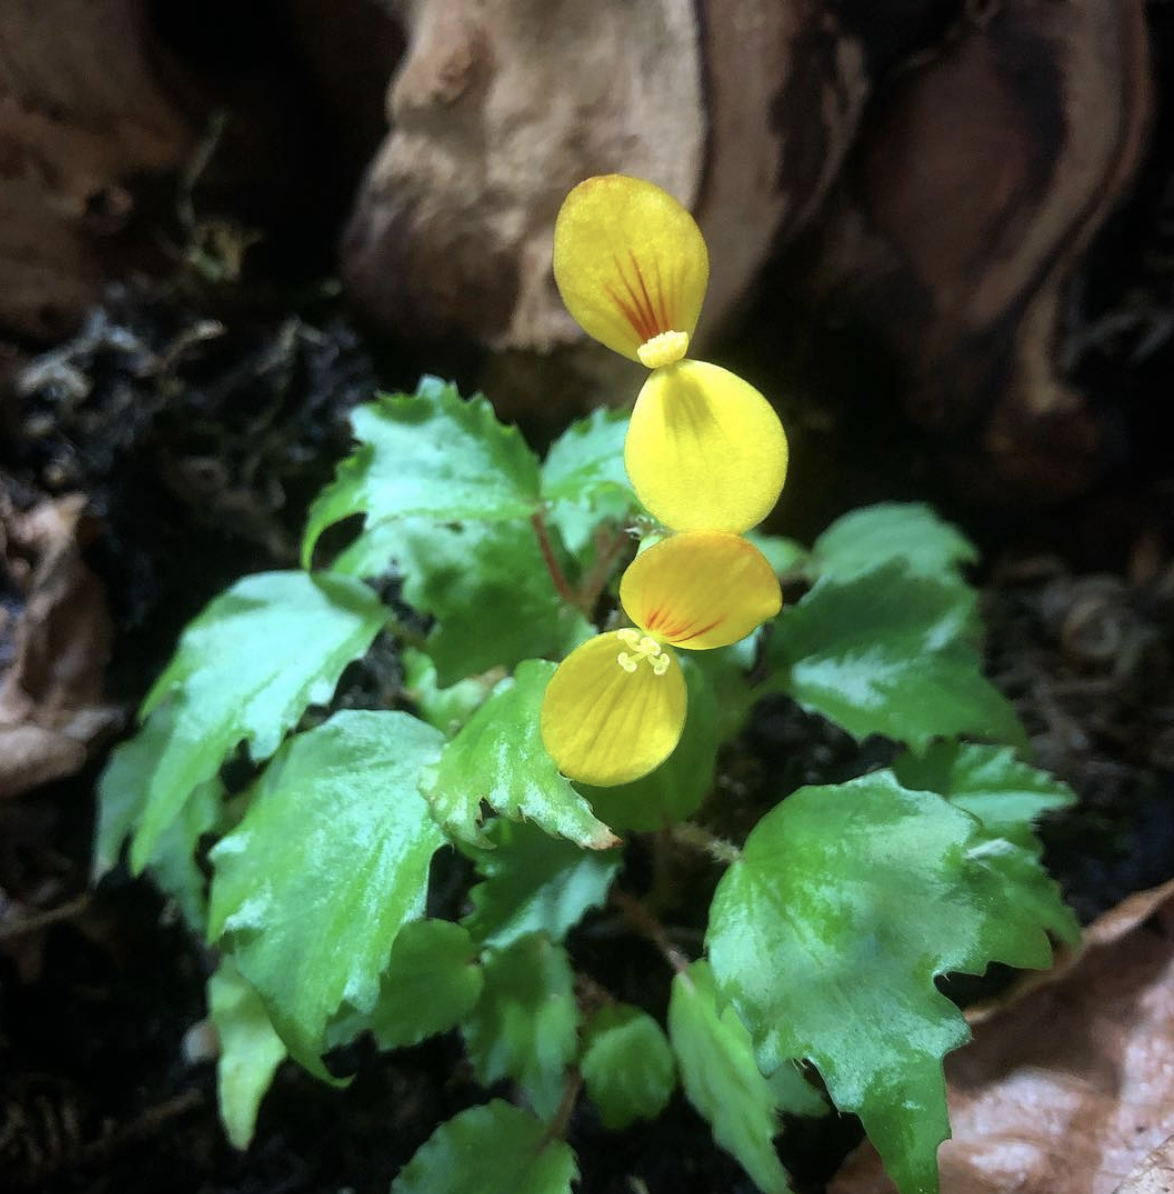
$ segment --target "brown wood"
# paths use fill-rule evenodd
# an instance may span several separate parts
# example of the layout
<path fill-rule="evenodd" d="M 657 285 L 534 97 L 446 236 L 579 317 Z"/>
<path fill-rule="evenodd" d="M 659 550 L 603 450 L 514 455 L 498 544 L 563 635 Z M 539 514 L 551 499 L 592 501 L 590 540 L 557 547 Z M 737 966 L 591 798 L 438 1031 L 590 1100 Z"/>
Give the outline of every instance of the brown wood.
<path fill-rule="evenodd" d="M 1086 246 L 1126 187 L 1141 157 L 1150 105 L 1146 26 L 1141 0 L 1003 0 L 968 22 L 951 43 L 876 106 L 873 129 L 857 148 L 841 207 L 832 215 L 822 283 L 897 350 L 909 373 L 908 407 L 915 418 L 955 441 L 961 470 L 992 497 L 1057 497 L 1086 486 L 1102 458 L 1099 428 L 1057 368 L 1057 313 L 1064 289 Z"/>
<path fill-rule="evenodd" d="M 197 135 L 193 125 L 159 84 L 147 53 L 144 0 L 1 0 L 0 5 L 0 326 L 23 336 L 52 340 L 69 330 L 103 283 L 103 255 L 130 227 L 136 214 L 137 194 L 147 178 L 175 172 L 191 153 Z"/>

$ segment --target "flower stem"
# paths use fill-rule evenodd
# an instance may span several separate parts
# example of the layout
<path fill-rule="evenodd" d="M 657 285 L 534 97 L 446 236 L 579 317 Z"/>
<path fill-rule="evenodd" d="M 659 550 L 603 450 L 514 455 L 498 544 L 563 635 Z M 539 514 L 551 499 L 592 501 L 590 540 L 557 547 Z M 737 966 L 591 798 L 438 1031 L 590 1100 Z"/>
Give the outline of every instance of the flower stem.
<path fill-rule="evenodd" d="M 533 512 L 530 520 L 535 532 L 541 553 L 558 595 L 565 603 L 579 607 L 578 597 L 571 587 L 556 556 L 546 525 L 544 512 L 540 509 Z"/>
<path fill-rule="evenodd" d="M 612 575 L 616 562 L 625 548 L 632 540 L 626 526 L 612 527 L 609 533 L 600 530 L 596 535 L 596 557 L 591 569 L 581 580 L 576 603 L 589 619 L 602 592 Z"/>
<path fill-rule="evenodd" d="M 564 1137 L 582 1085 L 582 1077 L 577 1069 L 568 1073 L 562 1098 L 555 1114 L 547 1128 L 538 1146 L 540 1150 L 552 1140 Z"/>

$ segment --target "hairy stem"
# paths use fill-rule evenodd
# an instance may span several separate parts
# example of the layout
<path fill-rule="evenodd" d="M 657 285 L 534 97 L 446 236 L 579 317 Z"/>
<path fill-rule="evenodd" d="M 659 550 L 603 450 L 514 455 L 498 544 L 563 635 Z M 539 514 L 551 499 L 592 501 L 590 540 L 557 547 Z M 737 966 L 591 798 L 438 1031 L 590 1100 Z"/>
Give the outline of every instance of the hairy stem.
<path fill-rule="evenodd" d="M 690 822 L 683 822 L 669 827 L 668 832 L 673 841 L 706 853 L 716 861 L 729 865 L 741 861 L 743 856 L 741 850 L 731 843 L 710 833 L 702 827 Z"/>

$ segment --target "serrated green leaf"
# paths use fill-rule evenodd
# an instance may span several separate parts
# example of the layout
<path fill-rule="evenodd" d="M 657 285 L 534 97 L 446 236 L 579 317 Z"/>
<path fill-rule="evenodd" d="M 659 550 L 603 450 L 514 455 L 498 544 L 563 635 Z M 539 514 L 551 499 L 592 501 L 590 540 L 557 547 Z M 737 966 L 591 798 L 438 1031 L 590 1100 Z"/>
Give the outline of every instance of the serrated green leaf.
<path fill-rule="evenodd" d="M 906 754 L 897 759 L 892 769 L 905 788 L 937 792 L 978 818 L 992 835 L 1002 837 L 1038 855 L 1040 847 L 1032 828 L 1035 821 L 1045 813 L 1069 807 L 1077 801 L 1075 794 L 1069 786 L 1051 775 L 1022 762 L 1011 748 L 945 742 L 932 745 L 922 758 Z"/>
<path fill-rule="evenodd" d="M 486 830 L 493 849 L 468 851 L 484 881 L 474 886 L 469 894 L 474 910 L 461 921 L 482 944 L 503 948 L 530 932 L 544 931 L 553 941 L 560 941 L 588 910 L 602 905 L 622 861 L 620 850 L 586 850 L 566 840 L 554 839 L 535 825 L 498 819 Z"/>
<path fill-rule="evenodd" d="M 717 1010 L 713 978 L 708 963 L 699 960 L 673 979 L 668 1015 L 669 1033 L 686 1095 L 699 1114 L 710 1123 L 717 1144 L 733 1155 L 765 1194 L 785 1194 L 789 1189 L 788 1178 L 771 1142 L 779 1127 L 775 1091 L 755 1063 L 749 1035 L 732 1009 Z"/>
<path fill-rule="evenodd" d="M 207 899 L 207 879 L 199 864 L 197 855 L 201 839 L 220 825 L 224 815 L 224 789 L 218 777 L 196 787 L 180 813 L 159 838 L 152 863 L 146 869 L 160 889 L 177 904 L 188 927 L 202 938 L 206 934 L 208 916 Z"/>
<path fill-rule="evenodd" d="M 472 1107 L 439 1126 L 392 1184 L 390 1194 L 508 1194 L 569 1194 L 578 1174 L 575 1155 L 566 1142 L 548 1136 L 545 1127 L 532 1116 L 498 1099 L 485 1106 Z"/>
<path fill-rule="evenodd" d="M 595 814 L 616 830 L 652 831 L 687 819 L 701 806 L 713 782 L 718 746 L 718 706 L 708 675 L 690 658 L 682 660 L 688 693 L 687 717 L 680 743 L 666 761 L 648 775 L 632 783 L 605 788 L 598 788 L 583 784 L 575 785 L 589 801 Z"/>
<path fill-rule="evenodd" d="M 910 755 L 901 756 L 893 766 L 898 780 L 908 789 L 934 791 L 979 819 L 990 841 L 983 855 L 988 866 L 1002 875 L 1007 890 L 1017 892 L 1021 906 L 1061 940 L 1071 943 L 1078 941 L 1080 932 L 1075 916 L 1063 903 L 1059 888 L 1048 876 L 1040 861 L 1042 846 L 1033 829 L 1034 821 L 1046 812 L 1070 806 L 1077 799 L 1071 789 L 1061 781 L 1020 761 L 1011 748 L 940 742 L 930 747 L 923 759 Z"/>
<path fill-rule="evenodd" d="M 237 1149 L 246 1150 L 253 1136 L 259 1107 L 278 1067 L 287 1054 L 285 1046 L 269 1020 L 261 997 L 239 972 L 231 958 L 224 956 L 208 982 L 209 1013 L 220 1040 L 220 1054 L 217 1066 L 217 1091 L 220 1116 L 230 1143 Z"/>
<path fill-rule="evenodd" d="M 123 845 L 131 834 L 145 804 L 150 781 L 158 760 L 174 732 L 174 722 L 177 710 L 172 702 L 156 710 L 135 735 L 113 749 L 97 783 L 97 821 L 91 876 L 95 883 L 118 864 Z"/>
<path fill-rule="evenodd" d="M 555 589 L 530 522 L 441 525 L 422 519 L 405 519 L 379 527 L 370 535 L 363 535 L 335 561 L 337 571 L 369 576 L 386 571 L 392 562 L 403 579 L 403 599 L 417 610 L 436 619 L 424 646 L 436 669 L 437 683 L 444 687 L 497 666 L 510 667 L 522 659 L 545 654 L 562 655 L 589 635 L 592 629 L 580 612 L 564 603 Z"/>
<path fill-rule="evenodd" d="M 566 951 L 541 934 L 530 934 L 504 950 L 487 950 L 484 960 L 484 986 L 480 1002 L 461 1027 L 477 1080 L 485 1085 L 506 1077 L 516 1080 L 524 1090 L 539 1117 L 549 1120 L 558 1108 L 565 1085 L 565 1070 L 575 1057 L 579 1016 L 573 993 L 573 975 Z"/>
<path fill-rule="evenodd" d="M 197 786 L 212 778 L 237 743 L 247 742 L 254 762 L 267 759 L 310 704 L 328 700 L 346 663 L 363 654 L 385 621 L 388 612 L 366 586 L 348 578 L 290 571 L 259 574 L 244 579 L 213 600 L 183 633 L 174 658 L 145 699 L 142 714 L 149 721 L 141 733 L 155 755 L 145 793 L 132 799 L 138 801 L 138 827 L 131 846 L 131 868 L 137 873 L 151 860 L 159 839 Z M 131 754 L 136 770 L 143 769 L 146 744 Z M 165 700 L 172 706 L 166 715 L 160 707 Z"/>
<path fill-rule="evenodd" d="M 928 1194 L 937 1190 L 936 1149 L 949 1132 L 941 1057 L 969 1039 L 960 1010 L 936 989 L 935 977 L 950 972 L 981 973 L 992 960 L 1025 967 L 1048 966 L 1052 954 L 1032 889 L 1027 900 L 989 857 L 990 840 L 977 820 L 934 794 L 903 790 L 890 772 L 878 772 L 843 785 L 800 789 L 764 818 L 747 838 L 742 858 L 720 880 L 711 910 L 708 947 L 717 983 L 751 1032 L 760 1066 L 769 1072 L 788 1060 L 809 1060 L 818 1067 L 838 1108 L 857 1113 L 902 1194 Z"/>
<path fill-rule="evenodd" d="M 436 757 L 444 738 L 438 731 L 402 712 L 343 712 L 286 744 L 258 781 L 252 802 L 240 825 L 213 849 L 210 939 L 224 938 L 244 976 L 261 992 L 271 1019 L 295 1058 L 320 1076 L 325 1074 L 319 1059 L 327 1023 L 344 999 L 364 1013 L 374 1008 L 381 975 L 400 927 L 422 914 L 432 854 L 444 841 L 418 791 L 419 771 Z"/>
<path fill-rule="evenodd" d="M 488 697 L 492 689 L 492 683 L 486 683 L 482 678 L 462 680 L 446 688 L 440 687 L 434 663 L 424 652 L 405 647 L 399 654 L 404 671 L 404 691 L 422 719 L 451 737 L 461 728 Z"/>
<path fill-rule="evenodd" d="M 676 1085 L 675 1065 L 672 1051 L 660 1025 L 644 1011 L 627 1004 L 616 1004 L 601 1008 L 591 1019 L 586 1029 L 580 1067 L 589 1096 L 599 1110 L 604 1127 L 620 1130 L 640 1118 L 653 1119 L 665 1109 Z"/>
<path fill-rule="evenodd" d="M 880 733 L 922 752 L 933 738 L 965 734 L 1020 744 L 1026 737 L 1010 703 L 982 676 L 980 655 L 972 642 L 974 631 L 974 595 L 962 585 L 913 576 L 897 563 L 842 583 L 833 579 L 821 579 L 798 604 L 783 611 L 776 624 L 768 655 L 777 673 L 769 687 L 792 695 L 804 708 L 830 718 L 858 739 Z"/>
<path fill-rule="evenodd" d="M 524 659 L 548 654 L 561 656 L 591 634 L 591 627 L 580 612 L 562 602 L 546 567 L 532 527 L 528 522 L 491 525 L 468 523 L 460 527 L 440 527 L 408 534 L 403 559 L 404 599 L 415 608 L 437 619 L 424 644 L 436 667 L 438 682 L 445 686 L 495 667 L 511 667 Z"/>
<path fill-rule="evenodd" d="M 114 750 L 98 782 L 98 817 L 91 877 L 95 883 L 118 863 L 123 845 L 141 814 L 157 759 L 173 730 L 174 704 L 169 701 L 152 716 L 140 732 Z M 217 777 L 195 787 L 178 814 L 159 836 L 148 871 L 161 890 L 175 901 L 191 931 L 203 936 L 207 922 L 206 878 L 195 857 L 201 838 L 219 825 L 224 815 L 223 787 Z"/>
<path fill-rule="evenodd" d="M 498 521 L 528 518 L 539 504 L 539 465 L 516 428 L 499 424 L 489 403 L 480 395 L 464 401 L 455 388 L 434 378 L 424 378 L 415 395 L 391 395 L 356 409 L 351 418 L 360 449 L 340 465 L 335 481 L 326 487 L 311 506 L 303 548 L 303 565 L 307 567 L 319 537 L 327 527 L 355 514 L 365 514 L 367 533 L 384 521 L 422 515 L 440 522 L 463 520 Z"/>
<path fill-rule="evenodd" d="M 549 834 L 564 837 L 585 848 L 604 851 L 618 842 L 607 826 L 594 817 L 588 804 L 561 774 L 541 743 L 539 716 L 543 695 L 557 665 L 543 660 L 530 660 L 520 665 L 514 677 L 501 682 L 484 705 L 445 748 L 438 765 L 423 777 L 422 788 L 440 825 L 455 839 L 484 846 L 488 843 L 479 829 L 482 800 L 510 820 L 529 819 Z"/>
<path fill-rule="evenodd" d="M 587 417 L 573 423 L 551 446 L 541 469 L 541 494 L 547 502 L 565 501 L 590 507 L 603 495 L 618 493 L 635 505 L 635 498 L 624 464 L 624 446 L 629 420 L 627 412 L 598 408 Z"/>
<path fill-rule="evenodd" d="M 960 565 L 977 562 L 978 550 L 956 527 L 944 521 L 926 504 L 889 502 L 856 510 L 840 518 L 816 540 L 811 553 L 811 566 L 814 574 L 844 582 L 895 562 L 902 562 L 910 574 L 933 578 L 944 584 L 956 579 Z"/>
<path fill-rule="evenodd" d="M 365 1014 L 348 1007 L 331 1023 L 326 1039 L 329 1047 L 348 1043 L 364 1031 L 371 1031 L 382 1049 L 387 1050 L 414 1045 L 430 1036 L 455 1028 L 476 1007 L 484 980 L 478 960 L 479 949 L 464 927 L 438 919 L 408 922 L 393 940 L 389 964 L 381 980 L 379 996 L 373 1009 Z"/>

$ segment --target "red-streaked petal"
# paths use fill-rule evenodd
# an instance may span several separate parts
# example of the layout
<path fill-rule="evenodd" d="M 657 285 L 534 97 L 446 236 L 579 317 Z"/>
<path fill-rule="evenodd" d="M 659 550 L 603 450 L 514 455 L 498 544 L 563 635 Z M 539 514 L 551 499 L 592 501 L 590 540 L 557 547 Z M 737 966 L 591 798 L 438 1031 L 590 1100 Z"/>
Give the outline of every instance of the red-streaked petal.
<path fill-rule="evenodd" d="M 642 346 L 662 335 L 681 332 L 685 339 L 660 341 L 649 358 L 650 367 L 681 357 L 696 326 L 708 278 L 708 254 L 700 232 L 690 213 L 674 198 L 652 183 L 619 174 L 590 178 L 573 189 L 564 202 L 556 224 L 554 243 L 554 273 L 562 298 L 572 316 L 589 335 L 623 355 L 639 361 Z"/>
<path fill-rule="evenodd" d="M 620 597 L 627 615 L 650 635 L 680 648 L 697 650 L 716 648 L 739 641 L 781 610 L 781 592 L 778 580 L 768 561 L 756 547 L 738 535 L 715 531 L 690 531 L 673 535 L 638 555 L 621 579 Z"/>

